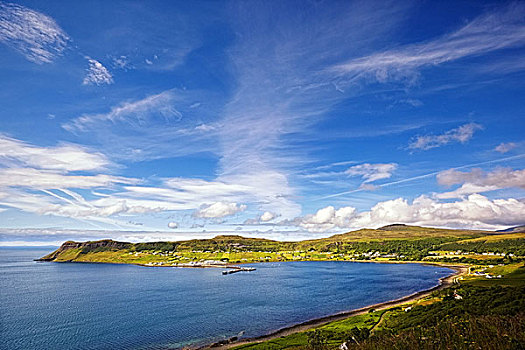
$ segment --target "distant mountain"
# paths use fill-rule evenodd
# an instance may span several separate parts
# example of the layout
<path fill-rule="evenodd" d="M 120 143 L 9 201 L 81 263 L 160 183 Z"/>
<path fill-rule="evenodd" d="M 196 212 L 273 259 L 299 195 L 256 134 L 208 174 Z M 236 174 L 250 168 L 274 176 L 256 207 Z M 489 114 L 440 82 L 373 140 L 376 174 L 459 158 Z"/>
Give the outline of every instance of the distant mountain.
<path fill-rule="evenodd" d="M 502 230 L 495 231 L 497 232 L 514 233 L 525 233 L 525 225 L 519 225 L 521 226 L 517 226 Z"/>

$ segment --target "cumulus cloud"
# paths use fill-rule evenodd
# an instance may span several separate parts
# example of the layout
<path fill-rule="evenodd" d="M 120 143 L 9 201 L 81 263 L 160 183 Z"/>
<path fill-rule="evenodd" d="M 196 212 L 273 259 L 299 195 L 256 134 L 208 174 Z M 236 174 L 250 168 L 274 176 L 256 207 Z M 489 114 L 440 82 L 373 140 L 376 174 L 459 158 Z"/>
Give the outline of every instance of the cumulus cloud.
<path fill-rule="evenodd" d="M 506 153 L 513 149 L 517 147 L 516 143 L 510 142 L 508 143 L 502 143 L 497 146 L 496 146 L 494 150 L 500 153 Z"/>
<path fill-rule="evenodd" d="M 169 222 L 167 226 L 171 229 L 175 229 L 178 228 L 178 223 L 176 222 Z"/>
<path fill-rule="evenodd" d="M 228 216 L 230 216 L 243 211 L 248 207 L 243 204 L 232 203 L 222 202 L 218 202 L 208 205 L 204 205 L 198 210 L 194 212 L 193 216 L 200 218 L 222 218 Z"/>
<path fill-rule="evenodd" d="M 365 164 L 356 165 L 351 167 L 344 172 L 350 176 L 359 176 L 363 179 L 365 184 L 371 182 L 376 181 L 382 179 L 390 178 L 393 172 L 397 167 L 397 163 L 380 163 L 376 164 L 364 163 Z"/>
<path fill-rule="evenodd" d="M 15 4 L 2 2 L 0 5 L 0 41 L 19 52 L 28 60 L 38 64 L 49 63 L 62 54 L 66 47 L 69 40 L 68 36 L 52 18 L 46 15 L 23 6 Z"/>
<path fill-rule="evenodd" d="M 443 203 L 425 196 L 418 197 L 411 203 L 401 198 L 378 203 L 367 212 L 361 214 L 351 223 L 356 227 L 376 227 L 399 222 L 427 226 L 454 227 L 489 229 L 494 229 L 523 223 L 523 214 L 525 210 L 525 203 L 512 198 L 491 200 L 479 194 L 473 194 L 459 201 L 447 203 Z"/>
<path fill-rule="evenodd" d="M 259 215 L 255 218 L 248 219 L 244 221 L 244 225 L 258 225 L 262 223 L 266 223 L 280 216 L 274 213 L 269 211 L 265 211 L 263 214 Z"/>
<path fill-rule="evenodd" d="M 366 57 L 356 58 L 334 67 L 335 71 L 342 75 L 348 76 L 352 79 L 373 79 L 380 82 L 384 82 L 417 77 L 417 71 L 422 68 L 435 66 L 448 62 L 484 54 L 525 44 L 525 8 L 523 4 L 515 3 L 500 10 L 477 17 L 456 31 L 433 40 L 375 53 Z"/>
<path fill-rule="evenodd" d="M 263 222 L 267 222 L 273 220 L 276 216 L 276 214 L 269 211 L 265 211 L 259 218 L 260 221 Z"/>
<path fill-rule="evenodd" d="M 88 61 L 89 65 L 86 76 L 85 76 L 82 85 L 102 85 L 106 84 L 108 85 L 114 83 L 112 75 L 107 68 L 103 66 L 100 62 L 92 58 L 86 57 Z"/>
<path fill-rule="evenodd" d="M 512 198 L 491 200 L 481 194 L 472 194 L 467 197 L 455 202 L 443 202 L 423 195 L 410 202 L 403 198 L 399 198 L 378 203 L 368 211 L 359 213 L 352 207 L 344 207 L 337 210 L 332 206 L 325 207 L 312 214 L 297 218 L 292 223 L 313 232 L 326 231 L 337 229 L 375 228 L 394 223 L 401 223 L 428 226 L 462 228 L 497 229 L 513 225 L 523 224 L 523 213 L 525 213 L 525 202 Z"/>
<path fill-rule="evenodd" d="M 481 125 L 474 123 L 469 123 L 461 126 L 457 128 L 449 130 L 444 133 L 440 135 L 430 135 L 418 136 L 414 141 L 410 143 L 408 147 L 409 149 L 426 150 L 446 145 L 450 143 L 460 142 L 461 143 L 465 143 L 471 139 L 476 131 L 482 129 Z"/>
<path fill-rule="evenodd" d="M 351 227 L 351 223 L 356 214 L 356 209 L 350 206 L 341 208 L 336 210 L 333 206 L 328 206 L 318 210 L 315 214 L 311 214 L 295 219 L 294 222 L 298 226 L 313 232 L 325 231 L 336 228 L 344 228 Z"/>

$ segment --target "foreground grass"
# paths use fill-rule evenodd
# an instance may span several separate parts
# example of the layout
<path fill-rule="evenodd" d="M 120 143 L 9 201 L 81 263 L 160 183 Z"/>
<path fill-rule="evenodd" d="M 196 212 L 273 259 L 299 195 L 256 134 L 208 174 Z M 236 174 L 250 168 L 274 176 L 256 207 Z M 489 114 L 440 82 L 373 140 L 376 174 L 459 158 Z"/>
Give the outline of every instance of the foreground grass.
<path fill-rule="evenodd" d="M 339 346 L 350 332 L 354 329 L 369 329 L 374 327 L 379 321 L 382 314 L 386 311 L 377 311 L 351 317 L 347 319 L 330 323 L 315 329 L 325 334 L 330 334 L 330 337 L 326 337 L 326 344 L 329 348 Z M 309 343 L 309 338 L 313 331 L 309 331 L 305 332 L 300 332 L 263 343 L 246 345 L 237 347 L 234 349 L 241 349 L 245 350 L 250 349 L 266 349 L 270 350 L 289 349 L 303 349 Z"/>
<path fill-rule="evenodd" d="M 492 349 L 496 350 L 505 349 L 523 349 L 525 345 L 525 314 L 520 313 L 515 315 L 488 315 L 478 316 L 469 314 L 459 319 L 448 318 L 438 322 L 431 327 L 417 327 L 391 335 L 376 336 L 368 338 L 359 344 L 353 343 L 347 343 L 347 349 L 372 350 L 395 349 L 430 349 L 434 350 L 463 349 Z"/>

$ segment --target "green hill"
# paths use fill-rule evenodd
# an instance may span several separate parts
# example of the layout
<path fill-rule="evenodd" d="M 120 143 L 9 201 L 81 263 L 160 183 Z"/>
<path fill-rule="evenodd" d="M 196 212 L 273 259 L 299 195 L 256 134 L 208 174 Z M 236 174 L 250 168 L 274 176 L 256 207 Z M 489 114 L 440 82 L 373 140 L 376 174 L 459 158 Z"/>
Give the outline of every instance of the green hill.
<path fill-rule="evenodd" d="M 364 260 L 384 258 L 390 260 L 421 260 L 432 251 L 451 249 L 457 250 L 463 247 L 470 249 L 486 245 L 486 241 L 493 241 L 497 237 L 502 237 L 497 242 L 498 252 L 506 249 L 508 242 L 512 242 L 513 248 L 516 244 L 523 245 L 522 239 L 515 240 L 514 237 L 523 234 L 503 233 L 473 230 L 460 230 L 429 228 L 397 224 L 375 229 L 364 229 L 335 235 L 325 238 L 295 242 L 278 241 L 258 238 L 248 238 L 237 235 L 222 235 L 209 239 L 196 239 L 183 241 L 165 242 L 132 243 L 107 240 L 84 242 L 66 242 L 58 249 L 39 260 L 46 261 L 108 262 L 117 263 L 148 264 L 165 265 L 186 264 L 197 261 L 218 261 L 239 263 L 247 262 L 300 260 L 347 260 L 351 259 Z"/>

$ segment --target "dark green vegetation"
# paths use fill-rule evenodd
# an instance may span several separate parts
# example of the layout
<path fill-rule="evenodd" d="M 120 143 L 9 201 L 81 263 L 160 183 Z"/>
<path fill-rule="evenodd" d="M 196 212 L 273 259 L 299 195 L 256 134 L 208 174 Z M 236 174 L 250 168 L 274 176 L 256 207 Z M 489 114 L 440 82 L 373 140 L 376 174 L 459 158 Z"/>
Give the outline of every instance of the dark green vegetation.
<path fill-rule="evenodd" d="M 523 349 L 525 345 L 525 314 L 521 313 L 517 315 L 490 315 L 482 316 L 466 315 L 458 319 L 448 319 L 440 321 L 431 327 L 420 327 L 411 329 L 398 334 L 373 337 L 362 342 L 358 345 L 353 343 L 348 349 L 380 350 L 387 349 L 510 349 Z"/>
<path fill-rule="evenodd" d="M 309 260 L 369 260 L 420 261 L 424 259 L 441 259 L 445 262 L 490 263 L 498 263 L 518 259 L 523 254 L 525 233 L 498 233 L 484 231 L 452 230 L 399 225 L 390 225 L 376 230 L 366 229 L 335 235 L 327 238 L 295 242 L 282 242 L 265 239 L 247 238 L 234 235 L 224 235 L 209 239 L 173 242 L 127 243 L 108 240 L 81 243 L 73 242 L 66 242 L 56 251 L 41 259 L 51 261 L 109 262 L 166 265 L 184 264 L 208 261 L 219 261 L 235 263 L 268 261 Z M 450 255 L 448 251 L 461 251 L 459 255 Z M 480 256 L 486 252 L 494 253 L 492 255 Z"/>
<path fill-rule="evenodd" d="M 503 253 L 511 254 L 519 256 L 525 256 L 525 238 L 515 238 L 513 239 L 504 239 L 496 240 L 484 239 L 482 240 L 478 239 L 447 243 L 442 245 L 440 249 L 445 250 L 453 251 L 460 250 L 470 252 L 477 252 L 482 253 L 486 252 Z M 504 235 L 508 237 L 509 235 Z"/>

